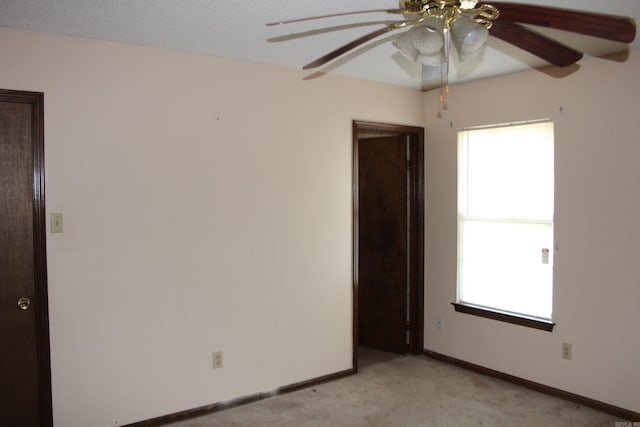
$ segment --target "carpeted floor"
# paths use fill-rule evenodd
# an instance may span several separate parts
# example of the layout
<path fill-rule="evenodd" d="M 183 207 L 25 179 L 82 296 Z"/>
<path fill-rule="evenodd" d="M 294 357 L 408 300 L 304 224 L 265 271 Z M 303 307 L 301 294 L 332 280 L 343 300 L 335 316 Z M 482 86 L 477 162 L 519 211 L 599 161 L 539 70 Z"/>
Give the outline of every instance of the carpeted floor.
<path fill-rule="evenodd" d="M 223 426 L 227 427 L 268 426 L 322 427 L 327 426 L 421 427 L 505 426 L 549 427 L 554 426 L 615 426 L 617 418 L 588 408 L 421 356 L 399 356 L 360 348 L 360 369 L 357 375 L 205 416 L 172 424 L 171 427 L 190 427 Z"/>

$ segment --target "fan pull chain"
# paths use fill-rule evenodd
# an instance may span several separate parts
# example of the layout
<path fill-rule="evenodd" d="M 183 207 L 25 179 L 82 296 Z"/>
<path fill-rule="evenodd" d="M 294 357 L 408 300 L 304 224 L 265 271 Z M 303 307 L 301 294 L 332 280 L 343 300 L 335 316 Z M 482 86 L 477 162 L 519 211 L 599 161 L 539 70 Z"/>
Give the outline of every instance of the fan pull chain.
<path fill-rule="evenodd" d="M 450 27 L 446 26 L 443 28 L 444 44 L 443 51 L 444 55 L 444 59 L 443 64 L 441 68 L 441 80 L 440 97 L 439 97 L 442 110 L 446 110 L 446 94 L 448 94 L 450 90 L 448 78 L 450 59 L 451 37 Z"/>

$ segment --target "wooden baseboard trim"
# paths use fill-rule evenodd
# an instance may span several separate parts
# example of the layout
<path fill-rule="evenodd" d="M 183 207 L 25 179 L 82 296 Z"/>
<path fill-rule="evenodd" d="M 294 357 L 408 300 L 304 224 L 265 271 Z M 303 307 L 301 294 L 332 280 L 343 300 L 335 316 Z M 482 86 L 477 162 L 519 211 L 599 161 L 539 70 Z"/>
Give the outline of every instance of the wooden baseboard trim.
<path fill-rule="evenodd" d="M 343 371 L 281 387 L 268 392 L 257 393 L 223 402 L 216 403 L 155 418 L 126 425 L 125 427 L 154 427 L 185 420 L 237 407 L 268 398 L 292 392 L 349 376 L 358 372 L 352 368 Z"/>
<path fill-rule="evenodd" d="M 635 422 L 640 421 L 640 413 L 618 407 L 589 398 L 555 388 L 511 375 L 478 365 L 425 349 L 424 354 L 428 357 L 437 360 L 452 364 L 477 373 L 493 377 L 539 392 L 569 401 L 613 415 L 622 419 Z"/>

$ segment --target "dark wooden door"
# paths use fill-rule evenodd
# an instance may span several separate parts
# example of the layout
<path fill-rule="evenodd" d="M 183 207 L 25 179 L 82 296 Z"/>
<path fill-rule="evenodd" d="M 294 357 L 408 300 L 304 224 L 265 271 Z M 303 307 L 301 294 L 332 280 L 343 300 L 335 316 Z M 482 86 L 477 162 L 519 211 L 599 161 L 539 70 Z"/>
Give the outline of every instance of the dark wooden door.
<path fill-rule="evenodd" d="M 0 426 L 32 426 L 51 425 L 50 403 L 50 385 L 48 333 L 39 326 L 46 323 L 46 282 L 44 274 L 44 203 L 41 167 L 42 159 L 40 108 L 42 97 L 37 94 L 0 91 L 0 359 Z"/>
<path fill-rule="evenodd" d="M 405 136 L 393 136 L 363 139 L 359 141 L 358 155 L 359 167 L 359 284 L 358 297 L 359 301 L 358 324 L 359 344 L 366 347 L 391 352 L 403 354 L 407 352 L 408 238 L 407 201 L 407 145 Z"/>

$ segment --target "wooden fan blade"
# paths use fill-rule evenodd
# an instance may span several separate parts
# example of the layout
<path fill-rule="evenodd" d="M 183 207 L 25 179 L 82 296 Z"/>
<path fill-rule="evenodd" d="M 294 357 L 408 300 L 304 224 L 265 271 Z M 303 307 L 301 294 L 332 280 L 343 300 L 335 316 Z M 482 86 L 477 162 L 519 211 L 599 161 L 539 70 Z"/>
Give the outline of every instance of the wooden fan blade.
<path fill-rule="evenodd" d="M 406 21 L 399 21 L 385 27 L 369 33 L 350 42 L 336 49 L 308 64 L 303 67 L 304 70 L 316 68 L 323 65 L 357 47 L 371 40 L 391 31 L 407 26 Z"/>
<path fill-rule="evenodd" d="M 369 10 L 350 12 L 339 13 L 323 15 L 318 16 L 294 19 L 276 22 L 265 24 L 268 26 L 274 26 L 316 20 L 344 16 L 361 14 L 376 13 L 401 14 L 408 13 L 408 11 L 404 9 L 376 9 L 372 10 Z"/>
<path fill-rule="evenodd" d="M 578 61 L 583 57 L 582 53 L 568 47 L 553 40 L 532 31 L 518 24 L 505 21 L 500 21 L 499 19 L 494 22 L 489 34 L 531 53 L 545 60 L 554 65 L 562 67 L 570 65 Z"/>
<path fill-rule="evenodd" d="M 563 9 L 559 8 L 524 4 L 495 1 L 487 2 L 496 7 L 500 13 L 498 20 L 527 24 L 552 28 L 630 44 L 636 38 L 636 27 L 635 22 L 632 18 L 628 17 Z"/>

